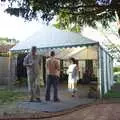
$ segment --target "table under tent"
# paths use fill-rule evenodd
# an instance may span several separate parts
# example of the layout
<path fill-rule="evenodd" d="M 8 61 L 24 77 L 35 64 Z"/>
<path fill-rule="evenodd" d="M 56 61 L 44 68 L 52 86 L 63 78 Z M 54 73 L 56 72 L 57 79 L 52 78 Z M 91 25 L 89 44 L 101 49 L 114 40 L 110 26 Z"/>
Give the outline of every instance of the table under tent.
<path fill-rule="evenodd" d="M 91 85 L 95 87 L 91 87 L 87 92 L 94 91 L 96 92 L 96 96 L 98 97 L 102 97 L 107 91 L 111 89 L 111 87 L 113 84 L 113 75 L 112 68 L 113 60 L 111 56 L 102 48 L 98 42 L 94 41 L 82 36 L 82 35 L 75 33 L 62 31 L 52 27 L 48 27 L 44 26 L 38 32 L 34 34 L 26 40 L 19 43 L 14 47 L 11 49 L 11 53 L 14 55 L 14 52 L 18 57 L 20 53 L 21 54 L 27 54 L 32 46 L 36 46 L 38 49 L 39 54 L 43 56 L 42 57 L 41 76 L 45 84 L 46 78 L 46 71 L 45 66 L 46 60 L 49 56 L 50 51 L 54 50 L 56 54 L 56 59 L 57 57 L 60 61 L 61 70 L 60 79 L 61 83 L 67 84 L 67 76 L 66 71 L 69 65 L 69 57 L 73 57 L 77 60 L 79 68 L 79 80 L 78 84 L 82 85 L 80 86 L 86 86 L 84 85 L 91 86 Z M 14 79 L 14 70 L 11 70 L 11 79 Z M 12 59 L 14 56 L 11 56 L 11 63 L 10 67 L 16 61 Z M 15 80 L 10 80 L 13 81 Z"/>

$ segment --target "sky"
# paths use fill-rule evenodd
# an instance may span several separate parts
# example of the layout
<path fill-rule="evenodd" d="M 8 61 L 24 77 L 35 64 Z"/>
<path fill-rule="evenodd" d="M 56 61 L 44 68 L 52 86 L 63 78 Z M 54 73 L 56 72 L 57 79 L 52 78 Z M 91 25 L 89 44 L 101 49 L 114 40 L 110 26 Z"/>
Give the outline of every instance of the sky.
<path fill-rule="evenodd" d="M 13 16 L 7 15 L 9 14 L 3 13 L 1 10 L 0 12 L 0 37 L 3 37 L 14 38 L 18 40 L 24 40 L 29 36 L 35 32 L 40 29 L 40 25 L 43 23 L 41 22 L 34 21 L 30 22 L 25 22 L 25 20 L 24 19 Z"/>
<path fill-rule="evenodd" d="M 37 21 L 34 20 L 30 22 L 24 20 L 23 18 L 19 17 L 12 16 L 4 12 L 3 12 L 6 7 L 6 4 L 1 4 L 0 2 L 0 37 L 7 37 L 12 39 L 13 38 L 14 38 L 21 41 L 26 39 L 30 36 L 35 32 L 39 30 L 41 25 L 45 23 L 41 20 Z"/>

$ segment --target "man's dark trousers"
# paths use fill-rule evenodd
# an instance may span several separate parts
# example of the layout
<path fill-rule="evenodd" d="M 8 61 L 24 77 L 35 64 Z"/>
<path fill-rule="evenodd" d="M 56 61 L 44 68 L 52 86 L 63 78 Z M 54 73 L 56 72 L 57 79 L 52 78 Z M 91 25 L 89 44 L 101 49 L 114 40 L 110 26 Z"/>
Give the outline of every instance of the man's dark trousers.
<path fill-rule="evenodd" d="M 46 100 L 49 101 L 50 99 L 50 95 L 51 87 L 53 84 L 54 94 L 54 99 L 53 97 L 54 101 L 57 101 L 58 99 L 58 85 L 59 77 L 58 77 L 54 75 L 48 75 L 47 77 L 46 90 Z"/>

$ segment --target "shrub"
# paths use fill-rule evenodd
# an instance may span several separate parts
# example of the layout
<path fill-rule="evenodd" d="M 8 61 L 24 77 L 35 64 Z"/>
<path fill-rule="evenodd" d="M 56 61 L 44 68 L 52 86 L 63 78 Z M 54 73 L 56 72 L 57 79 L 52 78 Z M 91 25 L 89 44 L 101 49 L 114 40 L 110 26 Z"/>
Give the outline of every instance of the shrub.
<path fill-rule="evenodd" d="M 113 72 L 119 72 L 120 71 L 120 67 L 114 67 L 113 70 Z"/>

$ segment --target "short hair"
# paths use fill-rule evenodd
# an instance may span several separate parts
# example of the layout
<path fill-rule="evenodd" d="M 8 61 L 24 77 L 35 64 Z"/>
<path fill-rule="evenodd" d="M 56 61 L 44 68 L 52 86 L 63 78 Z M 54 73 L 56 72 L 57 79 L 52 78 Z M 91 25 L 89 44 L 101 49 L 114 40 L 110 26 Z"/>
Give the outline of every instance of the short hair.
<path fill-rule="evenodd" d="M 36 46 L 32 46 L 32 49 L 37 49 L 37 47 Z"/>
<path fill-rule="evenodd" d="M 53 56 L 51 57 L 55 56 L 55 52 L 53 51 L 51 51 L 50 56 Z"/>
<path fill-rule="evenodd" d="M 72 64 L 76 64 L 76 62 L 75 58 L 71 57 L 70 60 L 74 63 Z"/>
<path fill-rule="evenodd" d="M 37 48 L 36 46 L 32 46 L 31 51 L 35 50 L 36 52 Z"/>
<path fill-rule="evenodd" d="M 120 29 L 119 27 L 118 31 L 119 37 L 120 35 Z"/>

